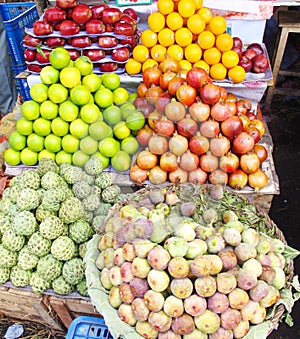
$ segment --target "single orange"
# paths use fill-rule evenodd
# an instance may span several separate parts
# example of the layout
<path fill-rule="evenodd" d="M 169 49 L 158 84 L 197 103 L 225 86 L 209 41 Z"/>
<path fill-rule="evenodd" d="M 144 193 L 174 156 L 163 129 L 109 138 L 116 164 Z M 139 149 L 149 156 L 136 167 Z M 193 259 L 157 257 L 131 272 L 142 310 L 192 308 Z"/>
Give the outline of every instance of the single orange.
<path fill-rule="evenodd" d="M 210 21 L 208 25 L 209 25 L 209 29 L 213 34 L 218 35 L 222 34 L 226 31 L 227 25 L 227 23 L 225 18 L 219 15 L 215 15 Z"/>
<path fill-rule="evenodd" d="M 231 35 L 227 33 L 222 33 L 216 37 L 216 46 L 221 52 L 225 52 L 231 50 L 233 46 L 233 39 Z"/>
<path fill-rule="evenodd" d="M 189 29 L 185 27 L 182 27 L 175 32 L 175 39 L 176 43 L 182 47 L 185 47 L 192 43 L 193 39 L 193 35 Z"/>
<path fill-rule="evenodd" d="M 245 69 L 241 66 L 238 65 L 228 70 L 228 78 L 234 83 L 239 83 L 243 81 L 245 79 L 246 75 Z"/>
<path fill-rule="evenodd" d="M 141 39 L 142 45 L 143 45 L 149 48 L 153 47 L 157 42 L 157 34 L 151 30 L 149 29 L 145 30 L 144 30 L 141 35 Z"/>
<path fill-rule="evenodd" d="M 161 45 L 157 44 L 151 48 L 150 55 L 151 53 L 151 58 L 156 61 L 159 62 L 163 61 L 166 57 L 167 51 L 166 47 L 165 47 Z"/>
<path fill-rule="evenodd" d="M 159 44 L 160 44 L 165 47 L 167 47 L 173 44 L 174 44 L 175 40 L 174 32 L 170 29 L 168 28 L 164 28 L 159 32 L 157 36 Z"/>
<path fill-rule="evenodd" d="M 182 71 L 183 70 L 190 70 L 192 67 L 192 63 L 187 60 L 183 60 L 185 59 L 179 61 L 179 63 Z"/>
<path fill-rule="evenodd" d="M 227 51 L 222 54 L 222 62 L 226 68 L 231 68 L 237 66 L 239 62 L 239 57 L 237 53 L 235 51 L 231 50 L 229 51 Z"/>
<path fill-rule="evenodd" d="M 159 32 L 161 30 L 165 27 L 165 16 L 159 12 L 152 12 L 148 17 L 148 25 L 151 30 L 155 32 Z"/>
<path fill-rule="evenodd" d="M 202 49 L 207 49 L 212 48 L 215 44 L 215 36 L 212 32 L 205 30 L 198 35 L 198 39 L 197 41 L 199 45 Z"/>
<path fill-rule="evenodd" d="M 212 79 L 217 80 L 223 80 L 225 79 L 227 74 L 227 70 L 225 66 L 221 63 L 219 63 L 212 65 L 210 68 L 210 73 L 209 73 Z"/>
<path fill-rule="evenodd" d="M 210 68 L 210 67 L 204 60 L 200 60 L 193 64 L 194 67 L 199 67 L 203 69 L 209 74 Z"/>
<path fill-rule="evenodd" d="M 178 61 L 182 60 L 184 56 L 184 52 L 182 47 L 176 44 L 172 44 L 174 45 L 169 46 L 167 50 L 167 55 L 172 58 Z"/>
<path fill-rule="evenodd" d="M 198 34 L 205 30 L 206 24 L 204 20 L 203 20 L 199 14 L 195 14 L 188 18 L 187 23 L 187 28 L 194 34 Z"/>
<path fill-rule="evenodd" d="M 147 59 L 142 65 L 142 71 L 143 71 L 147 68 L 149 67 L 158 66 L 158 62 L 152 59 Z"/>
<path fill-rule="evenodd" d="M 141 63 L 137 61 L 132 58 L 129 58 L 125 65 L 125 69 L 128 74 L 131 75 L 138 74 L 140 73 L 142 68 L 142 64 Z"/>
<path fill-rule="evenodd" d="M 202 56 L 202 51 L 199 45 L 194 43 L 190 44 L 191 45 L 186 46 L 184 53 L 185 57 L 185 59 L 192 63 L 194 63 L 200 60 Z"/>
<path fill-rule="evenodd" d="M 166 23 L 167 27 L 174 31 L 175 31 L 180 28 L 183 27 L 183 19 L 181 15 L 177 12 L 173 12 L 169 14 L 168 14 L 166 18 Z"/>
<path fill-rule="evenodd" d="M 149 51 L 147 47 L 143 45 L 136 45 L 133 50 L 132 53 L 132 55 L 133 59 L 137 61 L 142 63 L 148 59 L 149 57 Z"/>
<path fill-rule="evenodd" d="M 194 0 L 180 0 L 178 3 L 178 11 L 181 16 L 185 18 L 189 18 L 190 17 L 195 13 L 196 9 L 196 5 Z"/>
<path fill-rule="evenodd" d="M 203 57 L 204 61 L 208 63 L 210 65 L 212 65 L 220 62 L 221 58 L 221 52 L 215 47 L 213 47 L 208 49 L 203 52 Z"/>
<path fill-rule="evenodd" d="M 174 10 L 174 2 L 171 0 L 158 0 L 157 3 L 157 8 L 160 13 L 164 15 L 167 15 L 173 12 Z"/>
<path fill-rule="evenodd" d="M 207 25 L 210 22 L 213 16 L 212 11 L 211 9 L 204 7 L 203 7 L 198 10 L 197 15 L 198 13 L 205 22 Z"/>

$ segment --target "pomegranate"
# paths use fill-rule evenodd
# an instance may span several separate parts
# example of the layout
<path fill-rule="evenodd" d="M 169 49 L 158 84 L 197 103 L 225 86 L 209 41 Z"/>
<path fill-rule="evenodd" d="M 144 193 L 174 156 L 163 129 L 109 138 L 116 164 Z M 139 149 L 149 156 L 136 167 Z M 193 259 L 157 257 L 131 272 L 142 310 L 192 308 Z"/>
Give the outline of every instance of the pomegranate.
<path fill-rule="evenodd" d="M 169 119 L 174 122 L 177 122 L 183 119 L 186 115 L 186 109 L 183 103 L 173 100 L 167 104 L 165 108 L 165 114 L 167 117 Z"/>
<path fill-rule="evenodd" d="M 214 137 L 220 133 L 220 126 L 219 122 L 210 119 L 203 122 L 201 124 L 199 129 L 201 134 L 202 135 L 208 138 L 210 138 Z"/>
<path fill-rule="evenodd" d="M 203 69 L 199 67 L 192 67 L 186 74 L 186 79 L 187 83 L 197 89 L 198 88 L 207 83 L 208 79 L 208 75 L 206 71 Z"/>
<path fill-rule="evenodd" d="M 228 183 L 230 186 L 231 187 L 237 190 L 240 190 L 246 186 L 248 181 L 248 175 L 241 169 L 237 169 L 237 170 L 229 174 Z"/>
<path fill-rule="evenodd" d="M 171 101 L 172 97 L 168 92 L 162 92 L 157 99 L 155 106 L 156 110 L 161 113 L 164 113 L 166 105 Z"/>
<path fill-rule="evenodd" d="M 268 153 L 266 147 L 260 144 L 255 144 L 254 148 L 253 149 L 253 150 L 258 157 L 260 161 L 260 163 L 264 162 L 267 158 L 268 157 Z"/>
<path fill-rule="evenodd" d="M 159 164 L 162 170 L 169 172 L 174 171 L 178 168 L 178 164 L 177 157 L 176 155 L 169 151 L 161 155 Z"/>
<path fill-rule="evenodd" d="M 197 93 L 195 88 L 190 85 L 186 84 L 182 84 L 184 85 L 179 86 L 177 90 L 176 91 L 176 97 L 178 100 L 180 102 L 187 106 L 189 106 L 193 104 L 195 102 Z"/>
<path fill-rule="evenodd" d="M 216 169 L 209 174 L 208 178 L 210 183 L 214 185 L 227 185 L 228 181 L 228 174 L 224 171 L 220 169 Z"/>
<path fill-rule="evenodd" d="M 140 145 L 145 146 L 147 146 L 150 138 L 153 134 L 153 130 L 146 124 L 137 132 L 137 139 Z"/>
<path fill-rule="evenodd" d="M 253 188 L 254 188 L 255 192 L 259 192 L 258 191 L 268 185 L 268 178 L 264 171 L 263 171 L 260 169 L 257 170 L 257 171 L 248 175 L 248 185 Z"/>
<path fill-rule="evenodd" d="M 180 156 L 179 164 L 181 168 L 182 169 L 188 172 L 195 170 L 198 167 L 199 163 L 199 159 L 197 155 L 193 153 L 188 149 L 187 151 Z"/>
<path fill-rule="evenodd" d="M 258 119 L 255 119 L 250 121 L 249 127 L 252 126 L 256 127 L 259 130 L 261 138 L 265 133 L 265 128 L 264 123 L 263 121 Z"/>
<path fill-rule="evenodd" d="M 212 83 L 210 83 L 203 85 L 200 89 L 200 96 L 203 102 L 208 104 L 212 105 L 216 103 L 220 100 L 221 95 L 220 86 L 216 85 Z"/>
<path fill-rule="evenodd" d="M 252 108 L 252 104 L 250 100 L 245 98 L 241 98 L 243 99 L 239 99 L 236 103 L 237 113 L 240 113 L 246 115 Z"/>
<path fill-rule="evenodd" d="M 159 67 L 163 74 L 169 71 L 173 72 L 178 73 L 180 69 L 180 65 L 178 61 L 175 59 L 169 56 L 167 56 L 164 60 L 160 62 Z"/>
<path fill-rule="evenodd" d="M 160 166 L 156 165 L 156 166 L 150 169 L 148 176 L 149 181 L 153 184 L 157 185 L 166 182 L 168 176 L 167 172 L 161 169 Z"/>
<path fill-rule="evenodd" d="M 144 82 L 142 82 L 142 83 L 138 85 L 137 90 L 138 97 L 141 98 L 145 97 L 146 91 L 147 93 L 148 88 Z"/>
<path fill-rule="evenodd" d="M 152 168 L 157 165 L 158 161 L 158 156 L 152 153 L 147 149 L 146 149 L 138 153 L 137 157 L 136 162 L 139 168 L 146 170 L 148 170 Z"/>
<path fill-rule="evenodd" d="M 185 79 L 183 78 L 179 75 L 178 75 L 174 77 L 169 81 L 168 87 L 168 91 L 171 95 L 175 97 L 176 96 L 176 92 L 179 87 L 185 83 Z"/>
<path fill-rule="evenodd" d="M 171 79 L 172 79 L 178 74 L 172 71 L 168 71 L 166 72 L 161 74 L 159 82 L 160 87 L 164 90 L 166 90 L 168 89 L 168 85 Z"/>
<path fill-rule="evenodd" d="M 251 151 L 253 148 L 255 144 L 253 137 L 249 135 L 249 134 L 245 132 L 241 132 L 233 141 L 232 148 L 233 153 L 240 155 L 245 154 Z"/>
<path fill-rule="evenodd" d="M 142 74 L 142 77 L 143 81 L 147 87 L 149 87 L 154 84 L 155 85 L 159 85 L 159 80 L 162 73 L 162 71 L 156 66 L 152 66 L 154 67 L 149 67 L 144 70 Z"/>
<path fill-rule="evenodd" d="M 172 136 L 175 131 L 175 126 L 173 122 L 164 116 L 154 122 L 154 130 L 158 135 L 167 136 Z"/>
<path fill-rule="evenodd" d="M 215 120 L 221 122 L 225 120 L 229 117 L 230 113 L 230 112 L 229 108 L 227 104 L 219 101 L 211 106 L 210 113 L 211 117 Z"/>
<path fill-rule="evenodd" d="M 189 139 L 189 148 L 191 151 L 192 152 L 198 155 L 200 155 L 206 153 L 209 149 L 209 141 L 206 137 L 201 135 L 200 132 L 197 132 L 196 134 Z"/>
<path fill-rule="evenodd" d="M 150 138 L 148 144 L 148 148 L 150 152 L 157 155 L 161 155 L 167 151 L 168 149 L 168 141 L 166 137 L 155 134 L 153 134 Z"/>
<path fill-rule="evenodd" d="M 253 152 L 249 152 L 249 153 L 241 155 L 240 158 L 240 166 L 243 171 L 248 174 L 256 172 L 259 168 L 260 166 L 260 162 L 258 156 Z"/>
<path fill-rule="evenodd" d="M 147 170 L 142 169 L 136 164 L 134 164 L 130 169 L 130 179 L 138 185 L 140 185 L 146 180 L 148 175 L 147 174 Z"/>
<path fill-rule="evenodd" d="M 197 122 L 201 122 L 205 121 L 209 118 L 210 114 L 210 106 L 200 101 L 201 102 L 196 102 L 189 106 L 189 113 L 193 119 Z"/>
<path fill-rule="evenodd" d="M 232 152 L 228 152 L 228 153 L 220 157 L 219 161 L 219 165 L 220 169 L 228 173 L 231 173 L 238 169 L 239 165 L 239 157 L 233 153 Z"/>
<path fill-rule="evenodd" d="M 173 136 L 170 138 L 169 143 L 169 148 L 171 152 L 178 156 L 180 156 L 185 152 L 187 151 L 188 147 L 188 139 L 185 137 L 181 135 L 179 135 L 176 131 Z"/>
<path fill-rule="evenodd" d="M 155 105 L 159 97 L 162 93 L 164 93 L 162 89 L 161 89 L 159 85 L 153 85 L 149 87 L 145 93 L 145 97 L 150 104 Z"/>
<path fill-rule="evenodd" d="M 261 138 L 261 136 L 259 130 L 255 127 L 253 125 L 249 124 L 245 130 L 248 134 L 252 136 L 256 144 Z"/>
<path fill-rule="evenodd" d="M 198 168 L 194 170 L 189 172 L 188 175 L 188 182 L 190 182 L 196 184 L 204 184 L 207 180 L 208 175 L 207 172 L 204 171 L 200 168 Z"/>
<path fill-rule="evenodd" d="M 179 134 L 184 136 L 186 137 L 190 137 L 196 134 L 198 127 L 197 123 L 194 119 L 193 120 L 189 114 L 187 116 L 181 120 L 177 122 L 177 130 Z"/>
<path fill-rule="evenodd" d="M 220 128 L 221 126 L 221 131 L 225 136 L 229 138 L 230 141 L 232 141 L 236 136 L 240 134 L 243 130 L 244 129 L 242 120 L 237 116 L 232 116 L 221 122 Z"/>
<path fill-rule="evenodd" d="M 148 123 L 149 127 L 153 129 L 154 131 L 156 121 L 162 118 L 162 113 L 161 113 L 156 110 L 155 110 L 149 114 L 148 119 Z"/>
<path fill-rule="evenodd" d="M 188 178 L 188 172 L 184 170 L 179 167 L 174 171 L 169 173 L 169 181 L 173 183 L 183 183 L 187 182 Z"/>
<path fill-rule="evenodd" d="M 207 152 L 207 153 L 200 156 L 199 163 L 201 169 L 206 172 L 211 172 L 217 169 L 218 167 L 218 158 L 210 153 L 211 152 Z"/>
<path fill-rule="evenodd" d="M 210 140 L 210 150 L 212 154 L 218 157 L 225 155 L 230 149 L 230 143 L 229 139 L 221 134 L 211 139 Z"/>

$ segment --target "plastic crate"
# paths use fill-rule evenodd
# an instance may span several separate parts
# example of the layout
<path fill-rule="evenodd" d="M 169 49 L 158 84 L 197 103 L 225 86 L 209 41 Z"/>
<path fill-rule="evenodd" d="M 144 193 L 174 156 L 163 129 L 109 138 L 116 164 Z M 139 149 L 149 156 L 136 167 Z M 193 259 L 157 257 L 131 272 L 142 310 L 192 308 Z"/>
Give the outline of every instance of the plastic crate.
<path fill-rule="evenodd" d="M 8 50 L 11 57 L 11 64 L 14 66 L 18 66 L 23 65 L 25 61 L 23 43 L 23 39 L 25 35 L 25 29 L 26 27 L 30 28 L 33 27 L 34 22 L 38 20 L 39 16 L 34 2 L 20 2 L 15 3 L 0 3 L 0 11 L 6 31 Z"/>
<path fill-rule="evenodd" d="M 103 318 L 98 318 L 86 316 L 79 316 L 73 320 L 67 332 L 66 339 L 113 339 L 113 337 L 110 333 L 105 323 Z"/>
<path fill-rule="evenodd" d="M 30 92 L 30 88 L 27 82 L 27 79 L 21 78 L 16 78 L 16 76 L 28 68 L 27 67 L 25 62 L 23 65 L 17 66 L 11 66 L 12 73 L 14 77 L 15 84 L 17 91 L 22 97 L 22 98 L 24 101 L 31 100 Z"/>

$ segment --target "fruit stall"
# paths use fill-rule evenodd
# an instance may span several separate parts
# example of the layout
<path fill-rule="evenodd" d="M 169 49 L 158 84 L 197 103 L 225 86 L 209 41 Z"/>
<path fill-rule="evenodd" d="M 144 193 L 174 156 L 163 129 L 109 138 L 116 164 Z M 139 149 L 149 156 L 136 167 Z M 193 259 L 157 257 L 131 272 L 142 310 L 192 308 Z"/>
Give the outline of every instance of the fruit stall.
<path fill-rule="evenodd" d="M 268 53 L 262 41 L 265 21 L 272 13 L 272 1 L 229 2 L 185 0 L 159 0 L 153 3 L 120 1 L 104 3 L 69 0 L 55 0 L 38 15 L 35 3 L 20 3 L 16 14 L 14 4 L 0 4 L 2 16 L 7 27 L 17 24 L 18 30 L 7 31 L 7 43 L 19 96 L 14 111 L 3 117 L 0 124 L 2 167 L 0 214 L 0 313 L 22 319 L 34 320 L 50 327 L 54 333 L 66 332 L 73 320 L 81 315 L 103 318 L 114 338 L 211 338 L 266 338 L 291 311 L 299 286 L 298 277 L 294 274 L 293 259 L 300 253 L 288 245 L 284 235 L 268 216 L 273 196 L 280 192 L 272 151 L 272 139 L 259 105 L 272 75 Z"/>

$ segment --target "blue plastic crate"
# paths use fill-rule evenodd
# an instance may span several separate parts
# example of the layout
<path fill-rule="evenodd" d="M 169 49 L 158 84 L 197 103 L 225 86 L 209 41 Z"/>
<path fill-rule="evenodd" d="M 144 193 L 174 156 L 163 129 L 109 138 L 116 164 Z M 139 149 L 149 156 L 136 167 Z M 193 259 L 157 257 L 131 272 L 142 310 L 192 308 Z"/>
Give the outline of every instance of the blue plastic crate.
<path fill-rule="evenodd" d="M 11 66 L 12 73 L 14 77 L 15 84 L 17 91 L 22 97 L 23 101 L 31 100 L 30 92 L 30 88 L 27 82 L 27 79 L 21 78 L 17 78 L 15 77 L 28 68 L 27 67 L 25 62 L 23 65 L 17 66 Z"/>
<path fill-rule="evenodd" d="M 73 320 L 67 332 L 66 339 L 113 339 L 113 337 L 110 333 L 105 323 L 103 318 L 98 318 L 86 316 L 79 316 Z"/>
<path fill-rule="evenodd" d="M 4 24 L 6 31 L 8 50 L 11 57 L 11 64 L 14 66 L 18 66 L 24 64 L 25 60 L 24 54 L 23 39 L 25 35 L 25 27 L 29 28 L 33 27 L 34 22 L 38 20 L 39 16 L 34 2 L 20 2 L 16 3 L 0 3 L 0 11 Z"/>

